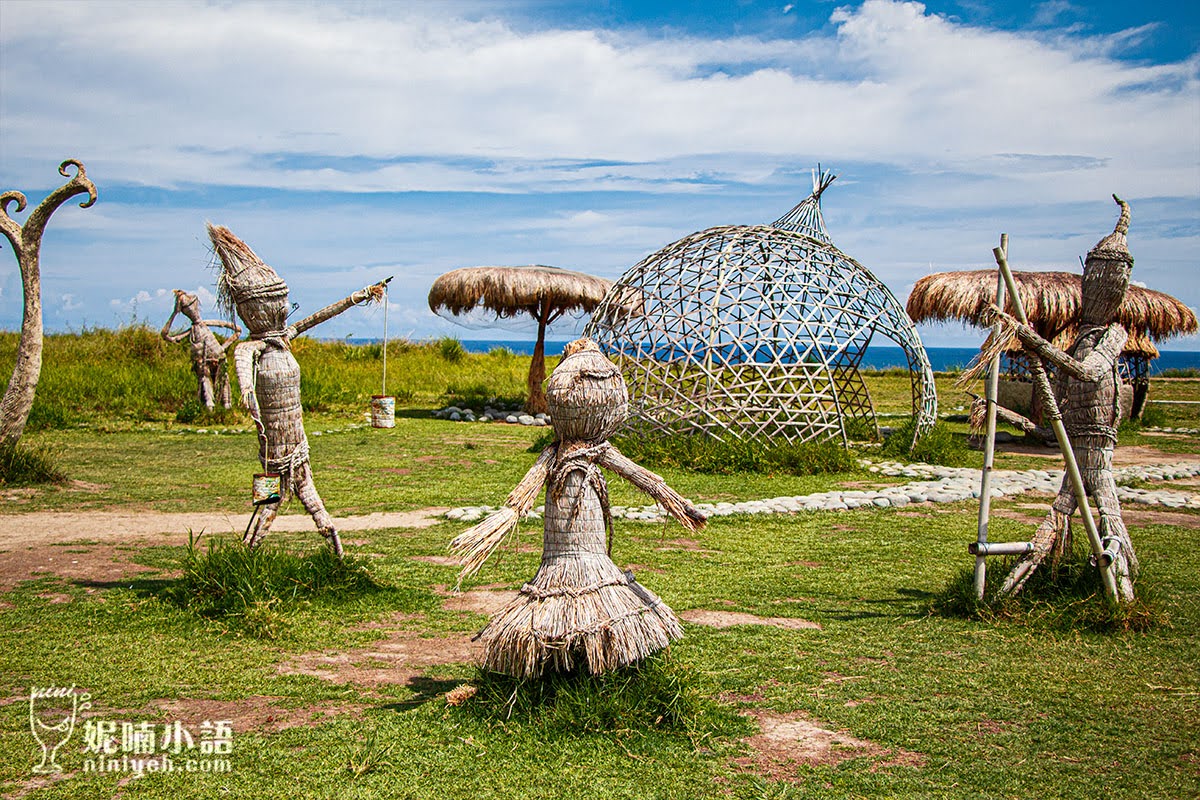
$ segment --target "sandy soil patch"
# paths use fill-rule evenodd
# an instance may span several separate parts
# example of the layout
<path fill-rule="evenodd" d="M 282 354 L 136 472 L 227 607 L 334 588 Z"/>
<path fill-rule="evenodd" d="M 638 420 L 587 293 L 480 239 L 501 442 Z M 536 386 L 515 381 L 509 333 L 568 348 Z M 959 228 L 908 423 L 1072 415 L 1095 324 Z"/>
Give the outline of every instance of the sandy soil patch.
<path fill-rule="evenodd" d="M 118 583 L 147 572 L 159 572 L 153 568 L 133 563 L 129 559 L 133 552 L 108 544 L 82 544 L 74 547 L 47 547 L 23 548 L 0 553 L 0 592 L 9 591 L 22 581 L 53 575 L 81 585 Z M 51 603 L 69 601 L 69 595 L 62 595 L 62 599 L 51 599 Z"/>
<path fill-rule="evenodd" d="M 363 686 L 377 686 L 387 684 L 407 684 L 423 676 L 424 670 L 431 666 L 475 662 L 480 648 L 466 635 L 442 637 L 423 637 L 412 631 L 393 631 L 384 639 L 361 648 L 336 651 L 330 650 L 299 654 L 288 659 L 277 667 L 277 673 L 285 675 L 308 675 L 339 684 L 348 683 Z"/>
<path fill-rule="evenodd" d="M 186 544 L 189 531 L 235 532 L 240 536 L 250 520 L 250 512 L 237 514 L 90 511 L 86 512 L 36 512 L 25 514 L 0 515 L 0 550 L 20 545 L 39 545 L 84 539 L 106 541 L 149 538 L 160 544 Z M 445 508 L 428 508 L 415 511 L 378 513 L 336 518 L 334 522 L 339 532 L 400 528 L 422 528 L 439 524 Z M 312 518 L 306 514 L 286 514 L 276 518 L 271 530 L 293 532 L 316 532 Z"/>
<path fill-rule="evenodd" d="M 719 628 L 725 628 L 738 625 L 763 625 L 795 630 L 803 629 L 822 630 L 821 626 L 817 623 L 799 618 L 789 618 L 773 617 L 765 618 L 742 612 L 716 611 L 704 609 L 692 609 L 679 614 L 680 618 L 692 623 Z"/>
<path fill-rule="evenodd" d="M 873 760 L 872 771 L 895 766 L 922 767 L 927 759 L 921 754 L 897 748 L 885 748 L 875 743 L 825 728 L 800 712 L 782 714 L 760 709 L 753 709 L 742 713 L 755 719 L 761 728 L 761 733 L 744 740 L 751 750 L 751 754 L 734 760 L 738 766 L 776 780 L 799 780 L 798 766 L 835 765 L 845 760 L 865 757 Z"/>
<path fill-rule="evenodd" d="M 518 594 L 515 590 L 504 588 L 505 584 L 491 584 L 464 591 L 456 591 L 444 585 L 434 587 L 435 592 L 444 597 L 443 606 L 445 610 L 477 613 L 491 615 L 503 609 Z"/>

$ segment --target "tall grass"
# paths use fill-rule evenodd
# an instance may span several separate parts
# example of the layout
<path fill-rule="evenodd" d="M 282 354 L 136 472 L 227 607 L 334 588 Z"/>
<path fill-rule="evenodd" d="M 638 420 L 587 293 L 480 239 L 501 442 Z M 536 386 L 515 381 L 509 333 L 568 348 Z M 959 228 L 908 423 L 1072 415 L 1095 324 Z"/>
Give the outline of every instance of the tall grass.
<path fill-rule="evenodd" d="M 20 486 L 37 484 L 60 483 L 67 480 L 67 476 L 58 466 L 52 452 L 45 449 L 28 444 L 24 441 L 0 442 L 0 486 Z"/>
<path fill-rule="evenodd" d="M 89 329 L 76 333 L 50 334 L 45 339 L 41 377 L 27 426 L 29 430 L 62 429 L 97 421 L 191 421 L 210 424 L 247 424 L 243 414 L 231 419 L 198 411 L 196 404 L 197 387 L 186 345 L 167 343 L 145 323 L 135 323 L 115 330 Z M 430 408 L 457 387 L 471 386 L 487 396 L 524 398 L 529 359 L 498 348 L 490 354 L 468 354 L 457 340 L 448 338 L 420 343 L 397 340 L 387 343 L 387 393 L 396 397 L 399 406 Z M 383 390 L 383 348 L 381 344 L 353 345 L 338 341 L 327 342 L 301 337 L 293 343 L 293 352 L 301 368 L 303 408 L 310 412 L 364 412 L 372 396 Z M 20 336 L 15 332 L 0 332 L 0 392 L 6 387 Z M 230 364 L 230 375 L 234 399 L 241 395 Z"/>

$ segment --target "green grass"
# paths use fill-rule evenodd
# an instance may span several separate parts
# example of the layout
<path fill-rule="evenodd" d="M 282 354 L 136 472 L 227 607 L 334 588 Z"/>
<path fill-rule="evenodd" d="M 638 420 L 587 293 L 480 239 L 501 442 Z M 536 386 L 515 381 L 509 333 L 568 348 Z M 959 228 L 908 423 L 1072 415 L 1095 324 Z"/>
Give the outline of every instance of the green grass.
<path fill-rule="evenodd" d="M 0 486 L 22 486 L 38 484 L 55 484 L 65 482 L 66 476 L 58 465 L 57 454 L 45 446 L 19 440 L 0 443 Z"/>
<path fill-rule="evenodd" d="M 0 701 L 0 794 L 35 797 L 426 798 L 837 798 L 1182 797 L 1199 795 L 1200 574 L 1188 558 L 1196 527 L 1145 515 L 1129 523 L 1142 563 L 1138 605 L 1124 618 L 1107 614 L 1082 553 L 1054 572 L 1045 568 L 1016 601 L 979 608 L 970 603 L 968 542 L 975 538 L 975 504 L 967 502 L 930 507 L 716 518 L 699 534 L 685 535 L 677 525 L 617 521 L 612 557 L 680 613 L 699 609 L 808 620 L 820 628 L 745 625 L 717 628 L 685 623 L 685 636 L 659 659 L 601 679 L 574 676 L 532 685 L 481 674 L 465 659 L 410 668 L 410 644 L 447 649 L 465 644 L 487 618 L 446 603 L 458 569 L 443 562 L 448 542 L 464 525 L 344 532 L 350 563 L 331 562 L 316 531 L 274 531 L 255 555 L 239 549 L 240 530 L 206 531 L 202 540 L 79 541 L 32 549 L 10 540 L 0 562 L 0 670 L 8 702 Z M 520 396 L 529 359 L 500 353 L 447 361 L 435 346 L 389 347 L 389 381 L 410 392 L 392 429 L 360 428 L 382 352 L 301 341 L 301 370 L 326 382 L 324 409 L 306 414 L 317 485 L 334 515 L 501 502 L 532 463 L 537 429 L 438 421 L 425 413 L 449 395 Z M 195 390 L 184 350 L 165 349 L 161 364 L 179 363 L 178 396 L 159 404 L 139 386 L 99 411 L 67 384 L 76 379 L 98 385 L 137 365 L 93 352 L 92 370 L 65 364 L 39 397 L 65 421 L 30 431 L 22 443 L 51 454 L 72 482 L 5 490 L 0 517 L 35 510 L 205 513 L 249 511 L 249 478 L 257 469 L 255 441 L 245 424 L 175 418 Z M 236 733 L 230 774 L 82 774 L 78 738 L 59 753 L 72 775 L 36 788 L 29 784 L 38 749 L 28 729 L 28 686 L 73 684 L 93 692 L 93 718 L 155 722 L 263 710 Z M 786 768 L 789 783 L 745 768 L 750 711 L 802 717 L 915 759 L 904 766 L 871 756 Z M 798 494 L 883 481 L 865 474 L 703 473 L 646 457 L 643 462 L 689 498 L 711 502 Z M 514 547 L 500 550 L 470 587 L 514 591 L 534 574 L 540 558 L 541 526 L 525 522 Z M 1047 499 L 1029 495 L 993 500 L 992 540 L 1027 540 Z M 876 405 L 909 415 L 907 375 L 867 376 Z M 1195 457 L 1195 438 L 1132 432 L 1138 443 Z M 1196 390 L 1191 378 L 1152 384 L 1165 398 Z M 614 505 L 649 502 L 622 482 L 612 480 Z M 1000 467 L 1048 466 L 1047 459 L 1004 453 Z M 463 684 L 476 687 L 476 697 L 452 707 L 445 695 Z M 144 565 L 146 573 L 109 574 L 112 560 Z M 88 577 L 69 565 L 88 559 L 102 568 Z M 1004 561 L 992 560 L 990 582 L 1003 576 Z M 154 338 L 130 340 L 154 353 Z M 942 423 L 958 438 L 966 425 Z"/>

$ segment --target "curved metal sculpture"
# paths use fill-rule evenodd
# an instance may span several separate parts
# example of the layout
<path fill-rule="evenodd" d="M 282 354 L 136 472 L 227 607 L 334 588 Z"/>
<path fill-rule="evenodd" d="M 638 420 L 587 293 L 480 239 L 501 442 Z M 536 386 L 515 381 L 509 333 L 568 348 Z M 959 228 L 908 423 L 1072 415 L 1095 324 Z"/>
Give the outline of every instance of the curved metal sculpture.
<path fill-rule="evenodd" d="M 913 414 L 917 422 L 914 443 L 937 421 L 933 371 L 915 327 L 894 295 L 866 268 L 833 246 L 820 212 L 820 196 L 836 176 L 815 172 L 813 194 L 771 225 L 714 227 L 690 235 L 647 257 L 624 274 L 596 310 L 583 335 L 594 338 L 622 369 L 630 389 L 634 420 L 663 432 L 701 432 L 717 438 L 760 439 L 779 437 L 796 442 L 836 439 L 849 444 L 848 421 L 859 420 L 877 431 L 875 412 L 858 367 L 876 332 L 899 344 L 906 353 L 912 378 Z"/>
<path fill-rule="evenodd" d="M 0 195 L 0 229 L 9 240 L 17 257 L 22 280 L 24 302 L 21 333 L 13 372 L 0 405 L 0 443 L 19 441 L 33 404 L 42 363 L 43 339 L 43 320 L 40 285 L 40 246 L 45 227 L 51 215 L 70 198 L 86 192 L 88 199 L 79 205 L 86 209 L 97 201 L 97 189 L 87 177 L 83 164 L 76 159 L 67 159 L 59 165 L 59 174 L 69 178 L 68 182 L 50 194 L 30 215 L 22 227 L 9 216 L 9 204 L 15 202 L 17 212 L 23 211 L 28 203 L 25 195 L 18 191 L 8 191 Z M 72 177 L 67 170 L 68 165 L 76 168 Z"/>

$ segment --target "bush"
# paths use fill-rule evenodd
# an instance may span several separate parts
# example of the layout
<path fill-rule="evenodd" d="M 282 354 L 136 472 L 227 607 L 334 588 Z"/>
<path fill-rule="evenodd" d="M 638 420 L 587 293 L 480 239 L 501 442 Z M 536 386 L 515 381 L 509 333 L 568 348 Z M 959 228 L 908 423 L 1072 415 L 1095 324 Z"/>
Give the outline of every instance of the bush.
<path fill-rule="evenodd" d="M 221 620 L 256 638 L 275 638 L 287 629 L 286 612 L 306 601 L 322 598 L 336 599 L 379 589 L 363 561 L 349 556 L 339 560 L 327 546 L 300 556 L 268 543 L 253 550 L 236 541 L 209 539 L 205 550 L 197 547 L 200 537 L 190 535 L 182 564 L 182 573 L 171 594 L 179 605 L 207 618 Z"/>
<path fill-rule="evenodd" d="M 19 440 L 15 442 L 0 443 L 0 486 L 57 483 L 64 483 L 68 478 L 58 467 L 51 451 L 44 449 L 37 449 Z"/>
<path fill-rule="evenodd" d="M 661 464 L 708 474 L 732 474 L 744 472 L 769 474 L 776 473 L 800 475 L 852 472 L 859 469 L 856 457 L 838 443 L 833 441 L 800 443 L 780 442 L 763 443 L 756 441 L 731 440 L 727 443 L 702 434 L 686 434 L 669 436 L 628 434 L 614 437 L 613 443 L 624 453 L 635 461 Z"/>
<path fill-rule="evenodd" d="M 885 441 L 880 451 L 884 456 L 932 464 L 951 466 L 958 466 L 970 463 L 972 454 L 963 438 L 956 436 L 945 423 L 939 421 L 910 449 L 916 426 L 915 420 L 911 418 L 895 430 Z"/>
<path fill-rule="evenodd" d="M 454 364 L 461 362 L 466 357 L 466 352 L 462 344 L 458 339 L 446 336 L 439 339 L 436 343 L 436 347 L 438 352 L 443 359 L 448 362 Z"/>

